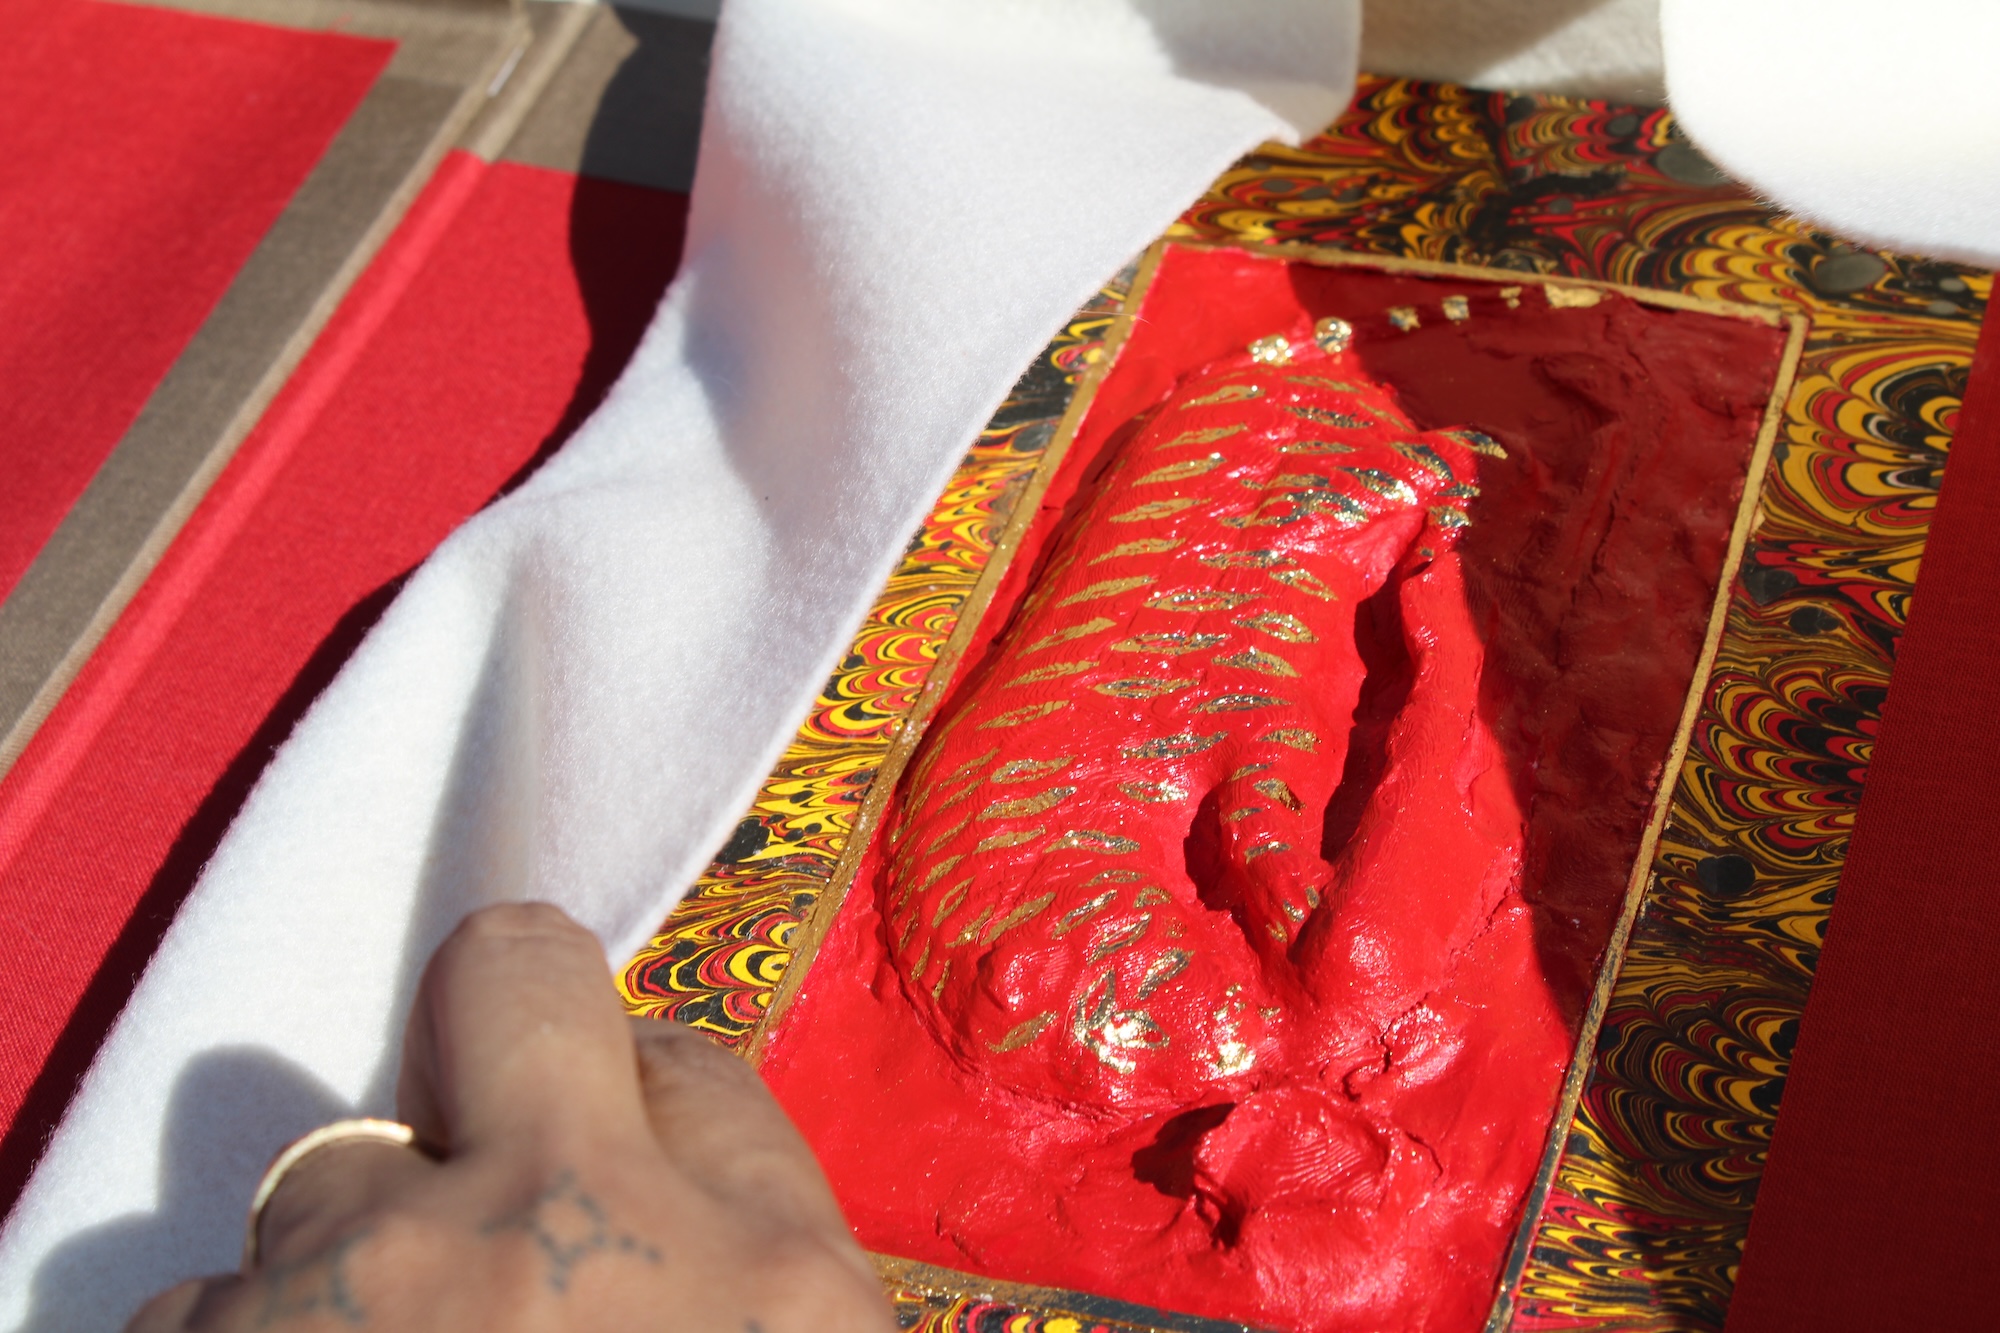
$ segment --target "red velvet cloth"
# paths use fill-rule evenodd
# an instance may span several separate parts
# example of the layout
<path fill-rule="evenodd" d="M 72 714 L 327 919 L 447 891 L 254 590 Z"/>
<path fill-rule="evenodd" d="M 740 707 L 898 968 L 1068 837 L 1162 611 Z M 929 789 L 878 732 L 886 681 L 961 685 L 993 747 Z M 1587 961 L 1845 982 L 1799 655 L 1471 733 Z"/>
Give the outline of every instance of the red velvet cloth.
<path fill-rule="evenodd" d="M 1988 1328 L 1998 1324 L 1989 1265 L 2000 1216 L 2000 871 L 1995 869 L 1995 756 L 2000 754 L 2000 620 L 1994 613 L 1996 533 L 2000 533 L 2000 327 L 1986 325 L 1957 428 L 1828 932 L 1801 1028 L 1728 1322 L 1729 1333 L 1825 1333 Z"/>
<path fill-rule="evenodd" d="M 489 166 L 461 153 L 447 162 L 4 783 L 0 795 L 0 1069 L 0 1199 L 9 1204 L 166 925 L 271 753 L 391 598 L 406 573 L 452 529 L 536 463 L 590 410 L 629 355 L 678 260 L 685 197 L 516 165 Z"/>
<path fill-rule="evenodd" d="M 394 43 L 224 20 L 136 5 L 63 0 L 0 7 L 0 278 L 0 596 L 12 589 L 386 64 Z"/>

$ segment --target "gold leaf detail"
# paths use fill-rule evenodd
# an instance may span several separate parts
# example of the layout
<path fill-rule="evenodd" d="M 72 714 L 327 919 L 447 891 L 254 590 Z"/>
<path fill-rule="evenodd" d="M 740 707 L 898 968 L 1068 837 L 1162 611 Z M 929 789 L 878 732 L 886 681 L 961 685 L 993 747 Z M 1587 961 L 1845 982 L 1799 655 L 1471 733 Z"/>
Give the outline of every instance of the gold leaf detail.
<path fill-rule="evenodd" d="M 1034 841 L 1043 835 L 1046 831 L 1042 826 L 1033 829 L 1005 831 L 988 836 L 975 845 L 974 853 L 980 853 L 1007 848 Z"/>
<path fill-rule="evenodd" d="M 1287 851 L 1291 850 L 1290 844 L 1280 841 L 1258 845 L 1248 849 L 1244 854 L 1245 861 L 1253 860 L 1267 854 Z"/>
<path fill-rule="evenodd" d="M 1447 506 L 1432 507 L 1428 512 L 1431 519 L 1440 527 L 1449 530 L 1470 526 L 1470 520 L 1463 511 Z"/>
<path fill-rule="evenodd" d="M 1174 656 L 1218 646 L 1227 641 L 1227 635 L 1174 631 L 1139 634 L 1111 644 L 1111 651 L 1156 654 Z"/>
<path fill-rule="evenodd" d="M 981 821 L 1024 817 L 1042 813 L 1052 808 L 1075 793 L 1076 787 L 1056 786 L 1032 796 L 993 802 L 976 816 Z"/>
<path fill-rule="evenodd" d="M 1161 803 L 1182 800 L 1188 795 L 1186 788 L 1170 781 L 1149 781 L 1133 780 L 1117 784 L 1118 791 L 1133 800 L 1146 803 Z"/>
<path fill-rule="evenodd" d="M 1153 447 L 1157 449 L 1168 449 L 1189 445 L 1210 444 L 1241 432 L 1246 428 L 1242 422 L 1228 426 L 1190 429 L 1161 444 Z"/>
<path fill-rule="evenodd" d="M 1314 341 L 1328 353 L 1337 355 L 1347 350 L 1351 344 L 1354 331 L 1351 322 L 1336 316 L 1326 316 L 1317 321 L 1314 327 Z"/>
<path fill-rule="evenodd" d="M 1505 449 L 1497 440 L 1483 432 L 1469 429 L 1454 429 L 1435 433 L 1456 441 L 1478 455 L 1501 459 L 1508 457 Z"/>
<path fill-rule="evenodd" d="M 963 901 L 975 877 L 968 876 L 944 891 L 940 897 L 931 919 L 930 924 L 933 929 L 940 927 L 942 923 Z"/>
<path fill-rule="evenodd" d="M 1135 906 L 1143 908 L 1148 906 L 1169 904 L 1172 900 L 1166 892 L 1158 886 L 1148 884 L 1140 890 L 1135 899 Z"/>
<path fill-rule="evenodd" d="M 925 892 L 964 857 L 955 854 L 944 858 L 925 873 L 916 886 L 918 892 Z"/>
<path fill-rule="evenodd" d="M 1338 595 L 1312 572 L 1301 568 L 1269 571 L 1273 579 L 1315 598 L 1326 601 L 1338 600 Z"/>
<path fill-rule="evenodd" d="M 1001 714 L 980 724 L 980 729 L 985 729 L 1016 726 L 1045 717 L 1054 712 L 1069 706 L 1069 700 L 1053 700 L 1024 706 Z"/>
<path fill-rule="evenodd" d="M 1314 440 L 1296 440 L 1281 445 L 1278 451 L 1282 454 L 1337 454 L 1355 452 L 1354 446 L 1330 441 Z"/>
<path fill-rule="evenodd" d="M 1004 764 L 992 774 L 988 781 L 995 784 L 1005 784 L 1031 780 L 1057 772 L 1073 762 L 1073 756 L 1061 756 L 1050 760 L 1018 759 Z"/>
<path fill-rule="evenodd" d="M 1030 1044 L 1042 1035 L 1054 1021 L 1056 1016 L 1052 1011 L 1046 1011 L 1020 1023 L 1008 1031 L 998 1043 L 988 1043 L 988 1050 L 997 1054 L 1006 1054 Z"/>
<path fill-rule="evenodd" d="M 986 923 L 994 909 L 994 904 L 987 903 L 970 923 L 955 937 L 950 941 L 948 947 L 957 948 L 968 944 Z"/>
<path fill-rule="evenodd" d="M 1298 374 L 1285 375 L 1286 382 L 1316 387 L 1344 393 L 1358 393 L 1362 390 L 1353 383 L 1321 376 Z"/>
<path fill-rule="evenodd" d="M 1284 659 L 1256 647 L 1250 647 L 1236 653 L 1215 658 L 1215 665 L 1244 669 L 1279 677 L 1296 677 L 1300 673 Z"/>
<path fill-rule="evenodd" d="M 1123 855 L 1138 851 L 1141 845 L 1135 840 L 1101 830 L 1091 829 L 1076 829 L 1068 832 L 1051 844 L 1048 850 L 1081 850 Z"/>
<path fill-rule="evenodd" d="M 1294 813 L 1300 812 L 1303 807 L 1300 800 L 1283 779 L 1277 778 L 1258 780 L 1253 785 L 1254 790 L 1265 796 L 1278 802 Z"/>
<path fill-rule="evenodd" d="M 1222 695 L 1198 705 L 1200 711 L 1212 713 L 1216 712 L 1245 711 L 1268 707 L 1285 705 L 1288 701 L 1266 695 L 1246 693 L 1234 693 Z"/>
<path fill-rule="evenodd" d="M 1204 736 L 1190 732 L 1156 739 L 1122 750 L 1123 756 L 1129 759 L 1162 759 L 1183 757 L 1209 748 L 1226 738 L 1227 732 L 1219 732 Z"/>
<path fill-rule="evenodd" d="M 1257 598 L 1260 594 L 1207 589 L 1185 589 L 1160 594 L 1148 599 L 1144 605 L 1151 609 L 1190 613 L 1201 613 L 1232 609 Z"/>
<path fill-rule="evenodd" d="M 1103 617 L 1098 617 L 1075 625 L 1056 630 L 1035 643 L 1022 650 L 1022 655 L 1027 655 L 1058 644 L 1113 628 L 1117 622 Z"/>
<path fill-rule="evenodd" d="M 929 993 L 934 1001 L 938 1000 L 949 979 L 953 959 L 947 957 L 938 977 L 931 987 Z"/>
<path fill-rule="evenodd" d="M 1094 564 L 1117 558 L 1164 553 L 1178 547 L 1185 539 L 1178 537 L 1143 538 L 1123 543 L 1093 558 L 1089 563 Z"/>
<path fill-rule="evenodd" d="M 1448 463 L 1428 445 L 1415 441 L 1393 443 L 1392 448 L 1399 454 L 1431 472 L 1446 482 L 1451 482 L 1454 478 Z"/>
<path fill-rule="evenodd" d="M 1084 883 L 1086 887 L 1101 883 L 1128 883 L 1141 881 L 1146 877 L 1144 872 L 1130 868 L 1114 867 L 1099 872 Z"/>
<path fill-rule="evenodd" d="M 964 828 L 972 821 L 969 815 L 938 834 L 927 842 L 923 849 L 925 855 L 933 854 L 946 842 Z"/>
<path fill-rule="evenodd" d="M 1144 972 L 1134 993 L 1135 999 L 1142 1002 L 1187 967 L 1191 961 L 1191 956 L 1187 951 L 1176 948 L 1165 949 Z"/>
<path fill-rule="evenodd" d="M 1419 497 L 1413 488 L 1404 480 L 1380 469 L 1348 466 L 1340 469 L 1352 476 L 1371 492 L 1400 504 L 1415 504 Z"/>
<path fill-rule="evenodd" d="M 1229 402 L 1247 401 L 1260 397 L 1263 391 L 1260 385 L 1234 384 L 1225 386 L 1201 397 L 1180 404 L 1183 410 Z"/>
<path fill-rule="evenodd" d="M 1056 605 L 1063 606 L 1108 598 L 1152 583 L 1156 580 L 1151 576 L 1140 575 L 1099 581 L 1069 595 Z"/>
<path fill-rule="evenodd" d="M 1168 516 L 1204 502 L 1203 497 L 1174 497 L 1146 502 L 1126 511 L 1110 516 L 1108 522 L 1123 523 L 1147 521 Z"/>
<path fill-rule="evenodd" d="M 1092 687 L 1096 692 L 1111 697 L 1133 699 L 1154 698 L 1190 687 L 1196 682 L 1191 678 L 1140 677 L 1116 680 L 1102 683 Z"/>
<path fill-rule="evenodd" d="M 1050 930 L 1051 937 L 1059 938 L 1075 927 L 1103 910 L 1115 900 L 1118 890 L 1112 889 L 1104 892 L 1065 913 Z"/>
<path fill-rule="evenodd" d="M 1258 806 L 1241 807 L 1222 816 L 1221 822 L 1226 824 L 1237 822 L 1264 811 L 1266 807 Z"/>
<path fill-rule="evenodd" d="M 1289 413 L 1302 419 L 1338 429 L 1351 430 L 1367 429 L 1370 423 L 1360 418 L 1323 408 L 1299 405 L 1292 405 L 1284 409 Z"/>
<path fill-rule="evenodd" d="M 1049 907 L 1054 901 L 1055 893 L 1050 891 L 1015 908 L 988 927 L 981 939 L 981 944 L 989 944 L 1007 931 L 1034 918 Z"/>
<path fill-rule="evenodd" d="M 1246 348 L 1252 360 L 1261 364 L 1280 365 L 1289 363 L 1293 357 L 1289 340 L 1283 334 L 1271 334 L 1253 340 Z"/>
<path fill-rule="evenodd" d="M 1284 728 L 1272 730 L 1257 738 L 1260 741 L 1281 744 L 1306 753 L 1315 753 L 1318 742 L 1318 738 L 1314 732 L 1300 728 Z"/>
<path fill-rule="evenodd" d="M 1589 287 L 1569 287 L 1551 283 L 1542 285 L 1549 307 L 1557 309 L 1594 307 L 1604 299 L 1604 291 Z"/>
<path fill-rule="evenodd" d="M 1291 563 L 1290 557 L 1274 549 L 1261 549 L 1232 551 L 1199 557 L 1199 563 L 1220 570 L 1239 568 L 1270 569 Z"/>
<path fill-rule="evenodd" d="M 977 757 L 962 764 L 948 776 L 940 780 L 939 787 L 948 786 L 964 778 L 971 776 L 997 755 L 999 749 L 996 745 Z"/>
<path fill-rule="evenodd" d="M 1455 323 L 1462 323 L 1469 319 L 1471 313 L 1469 299 L 1464 295 L 1452 295 L 1444 298 L 1441 302 L 1442 309 L 1447 319 Z"/>
<path fill-rule="evenodd" d="M 1086 955 L 1086 962 L 1093 964 L 1137 942 L 1146 933 L 1152 918 L 1150 913 L 1142 913 L 1136 920 L 1120 926 L 1103 937 L 1093 945 Z"/>
<path fill-rule="evenodd" d="M 1204 457 L 1162 466 L 1138 478 L 1133 482 L 1134 486 L 1166 483 L 1184 480 L 1210 472 L 1223 463 L 1223 454 L 1213 453 Z"/>
<path fill-rule="evenodd" d="M 1233 781 L 1238 780 L 1255 773 L 1265 771 L 1273 766 L 1268 762 L 1243 764 L 1230 774 L 1228 780 Z"/>
<path fill-rule="evenodd" d="M 1287 643 L 1310 643 L 1316 641 L 1316 636 L 1306 624 L 1290 614 L 1279 612 L 1261 612 L 1236 619 L 1234 623 L 1241 626 L 1258 630 Z"/>

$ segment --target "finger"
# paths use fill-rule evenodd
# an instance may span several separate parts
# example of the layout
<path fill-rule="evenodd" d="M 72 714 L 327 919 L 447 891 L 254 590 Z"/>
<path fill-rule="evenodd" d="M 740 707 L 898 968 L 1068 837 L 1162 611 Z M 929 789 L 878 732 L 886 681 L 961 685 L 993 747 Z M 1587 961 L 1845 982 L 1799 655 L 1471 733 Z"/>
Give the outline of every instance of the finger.
<path fill-rule="evenodd" d="M 326 1248 L 366 1217 L 382 1211 L 408 1195 L 440 1168 L 414 1149 L 376 1141 L 356 1140 L 330 1144 L 310 1153 L 287 1172 L 257 1218 L 257 1252 L 262 1267 L 289 1265 Z"/>
<path fill-rule="evenodd" d="M 200 1326 L 197 1322 L 204 1307 L 213 1303 L 212 1298 L 241 1286 L 243 1280 L 236 1274 L 186 1281 L 156 1295 L 143 1306 L 126 1325 L 125 1333 L 177 1333 Z"/>
<path fill-rule="evenodd" d="M 689 1181 L 712 1196 L 758 1214 L 774 1226 L 802 1226 L 839 1236 L 853 1251 L 853 1259 L 866 1266 L 816 1158 L 759 1076 L 749 1065 L 681 1024 L 653 1019 L 631 1019 L 648 1119 L 661 1148 Z"/>
<path fill-rule="evenodd" d="M 553 1141 L 586 1137 L 600 1141 L 646 1142 L 647 1135 L 629 1031 L 604 956 L 595 938 L 554 907 L 542 904 L 512 904 L 485 909 L 467 918 L 440 947 L 425 971 L 406 1040 L 399 1108 L 421 1139 L 456 1155 L 490 1146 L 518 1148 L 525 1140 Z"/>

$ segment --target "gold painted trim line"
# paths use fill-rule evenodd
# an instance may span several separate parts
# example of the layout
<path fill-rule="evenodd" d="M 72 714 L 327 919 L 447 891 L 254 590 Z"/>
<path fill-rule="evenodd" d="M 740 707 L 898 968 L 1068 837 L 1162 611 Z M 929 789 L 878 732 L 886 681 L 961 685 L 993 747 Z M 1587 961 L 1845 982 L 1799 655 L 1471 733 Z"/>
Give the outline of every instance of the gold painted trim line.
<path fill-rule="evenodd" d="M 1501 1333 L 1512 1319 L 1515 1287 L 1525 1266 L 1591 1069 L 1603 1021 L 1624 962 L 1634 924 L 1654 880 L 1653 861 L 1678 794 L 1694 727 L 1705 704 L 1732 597 L 1750 536 L 1762 519 L 1761 496 L 1777 436 L 1791 398 L 1811 321 L 1804 314 L 1786 315 L 1789 333 L 1754 447 L 1713 601 L 1704 639 L 1633 866 L 1618 921 L 1610 936 L 1550 1126 L 1541 1163 L 1525 1201 L 1485 1328 L 1488 1333 Z"/>
<path fill-rule="evenodd" d="M 1450 262 L 1358 253 L 1330 247 L 1294 243 L 1260 244 L 1173 237 L 1168 243 L 1194 250 L 1229 250 L 1291 262 L 1307 262 L 1327 267 L 1364 268 L 1391 274 L 1540 287 L 1557 290 L 1589 289 L 1620 295 L 1642 304 L 1745 320 L 1775 327 L 1784 325 L 1789 315 L 1778 307 L 1690 296 L 1682 293 L 1585 278 L 1545 274 Z"/>

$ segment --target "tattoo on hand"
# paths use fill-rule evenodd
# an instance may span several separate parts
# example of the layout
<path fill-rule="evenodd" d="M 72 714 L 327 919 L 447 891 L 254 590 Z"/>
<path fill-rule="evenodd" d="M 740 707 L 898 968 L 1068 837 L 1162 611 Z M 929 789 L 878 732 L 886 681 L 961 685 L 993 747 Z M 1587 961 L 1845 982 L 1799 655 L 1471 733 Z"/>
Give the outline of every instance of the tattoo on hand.
<path fill-rule="evenodd" d="M 614 1232 L 603 1204 L 577 1184 L 573 1172 L 565 1170 L 530 1204 L 519 1213 L 491 1221 L 481 1228 L 482 1235 L 521 1230 L 532 1238 L 549 1263 L 545 1281 L 553 1292 L 565 1292 L 575 1266 L 588 1256 L 601 1253 L 632 1255 L 656 1266 L 663 1260 L 660 1251 L 629 1233 Z"/>
<path fill-rule="evenodd" d="M 321 1313 L 332 1315 L 351 1325 L 363 1324 L 368 1316 L 349 1286 L 345 1265 L 348 1252 L 369 1233 L 363 1231 L 341 1238 L 329 1250 L 298 1262 L 266 1265 L 263 1271 L 265 1299 L 256 1321 L 259 1328 L 287 1318 Z"/>

